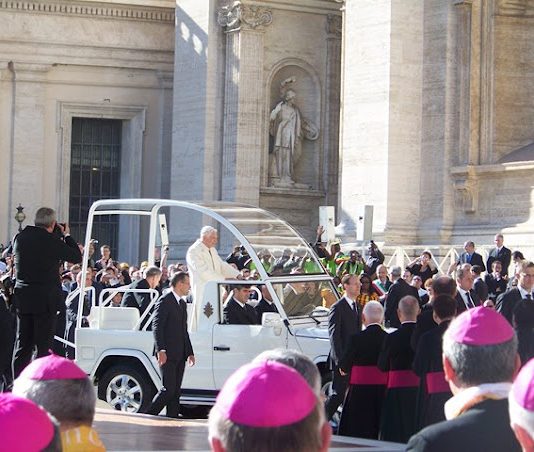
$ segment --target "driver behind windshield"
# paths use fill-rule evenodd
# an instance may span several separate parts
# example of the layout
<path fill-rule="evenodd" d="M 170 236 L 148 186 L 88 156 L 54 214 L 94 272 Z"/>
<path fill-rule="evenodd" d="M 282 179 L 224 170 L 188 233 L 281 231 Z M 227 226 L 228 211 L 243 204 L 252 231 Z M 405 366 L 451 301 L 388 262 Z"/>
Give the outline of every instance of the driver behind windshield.
<path fill-rule="evenodd" d="M 255 310 L 248 302 L 251 291 L 250 285 L 232 285 L 233 292 L 232 297 L 224 306 L 223 311 L 224 323 L 229 324 L 258 324 L 257 314 Z"/>

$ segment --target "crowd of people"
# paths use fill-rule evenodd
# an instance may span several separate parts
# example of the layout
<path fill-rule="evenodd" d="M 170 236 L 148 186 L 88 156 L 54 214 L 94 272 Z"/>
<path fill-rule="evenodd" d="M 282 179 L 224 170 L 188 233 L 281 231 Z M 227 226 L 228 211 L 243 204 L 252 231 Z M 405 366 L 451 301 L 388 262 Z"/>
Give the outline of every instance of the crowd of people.
<path fill-rule="evenodd" d="M 405 267 L 385 267 L 383 254 L 374 242 L 369 243 L 365 260 L 356 249 L 344 254 L 338 241 L 327 246 L 320 242 L 321 227 L 314 247 L 324 268 L 331 274 L 343 295 L 329 307 L 331 389 L 323 404 L 317 367 L 304 356 L 291 351 L 270 352 L 237 371 L 225 384 L 209 417 L 212 450 L 283 450 L 285 440 L 297 446 L 293 450 L 327 450 L 333 425 L 340 435 L 407 443 L 409 450 L 518 450 L 534 450 L 533 378 L 534 338 L 534 263 L 504 247 L 502 234 L 495 235 L 495 248 L 485 263 L 470 240 L 456 262 L 441 276 L 430 251 L 425 251 Z M 92 426 L 96 396 L 88 377 L 72 362 L 75 326 L 88 326 L 90 310 L 105 288 L 154 289 L 160 294 L 149 329 L 154 330 L 155 348 L 164 383 L 148 411 L 156 415 L 166 406 L 168 416 L 178 417 L 179 388 L 186 363 L 196 364 L 188 332 L 188 303 L 192 303 L 189 329 L 194 328 L 204 285 L 211 279 L 243 280 L 229 288 L 233 292 L 223 310 L 226 323 L 261 324 L 262 313 L 278 311 L 270 295 L 260 289 L 262 301 L 253 308 L 249 301 L 259 293 L 250 289 L 259 274 L 245 248 L 238 245 L 224 260 L 216 253 L 217 231 L 209 226 L 202 229 L 199 239 L 188 250 L 186 262 L 168 264 L 168 246 L 157 252 L 154 266 L 144 262 L 137 266 L 114 260 L 109 246 L 101 245 L 99 260 L 95 256 L 97 241 L 91 241 L 85 282 L 81 270 L 82 248 L 69 234 L 68 225 L 57 224 L 53 209 L 42 208 L 36 213 L 35 226 L 26 226 L 3 256 L 2 276 L 0 385 L 5 394 L 0 395 L 0 418 L 32 412 L 42 450 L 59 450 L 74 441 L 90 441 L 98 451 L 104 448 Z M 275 258 L 266 249 L 258 256 L 268 274 L 315 273 L 317 263 L 308 255 L 287 250 Z M 138 308 L 143 328 L 150 316 L 143 316 L 151 302 L 150 294 L 119 290 L 111 296 L 110 306 Z M 75 294 L 81 285 L 95 289 L 86 291 L 81 312 Z M 280 410 L 276 401 L 283 405 L 290 403 L 294 410 Z M 62 403 L 72 392 L 72 406 Z M 64 338 L 65 342 L 53 342 L 54 335 Z M 259 410 L 250 410 L 250 406 L 265 406 Z"/>

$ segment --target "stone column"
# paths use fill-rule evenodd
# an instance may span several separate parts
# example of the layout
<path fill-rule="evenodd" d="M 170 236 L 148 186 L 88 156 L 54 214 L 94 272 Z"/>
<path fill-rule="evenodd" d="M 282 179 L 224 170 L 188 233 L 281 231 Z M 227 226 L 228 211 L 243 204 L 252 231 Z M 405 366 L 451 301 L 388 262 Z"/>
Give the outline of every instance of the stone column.
<path fill-rule="evenodd" d="M 324 144 L 324 158 L 323 187 L 319 187 L 326 192 L 326 205 L 332 205 L 337 206 L 338 202 L 339 143 L 340 118 L 341 58 L 342 15 L 329 14 L 326 19 L 327 45 L 326 106 L 325 124 L 323 134 Z"/>
<path fill-rule="evenodd" d="M 221 7 L 218 14 L 218 22 L 224 29 L 226 36 L 226 54 L 224 100 L 223 144 L 222 164 L 221 200 L 244 202 L 255 205 L 259 205 L 260 171 L 262 150 L 261 139 L 264 128 L 263 119 L 264 91 L 263 74 L 264 30 L 272 21 L 272 12 L 262 7 L 249 6 L 241 2 L 234 2 L 230 5 Z"/>
<path fill-rule="evenodd" d="M 413 243 L 416 237 L 419 214 L 422 102 L 423 42 L 423 2 L 416 0 L 393 1 L 389 0 L 353 0 L 346 3 L 344 21 L 344 61 L 342 114 L 341 199 L 341 221 L 345 228 L 346 240 L 354 239 L 355 220 L 363 205 L 374 205 L 374 229 L 376 239 L 394 243 Z"/>
<path fill-rule="evenodd" d="M 59 201 L 56 197 L 56 193 L 58 158 L 56 149 L 47 149 L 45 144 L 46 86 L 50 65 L 43 64 L 19 63 L 15 61 L 11 66 L 13 75 L 11 132 L 12 140 L 11 146 L 13 151 L 11 167 L 12 171 L 10 193 L 8 201 L 9 217 L 8 234 L 10 238 L 16 231 L 18 226 L 13 217 L 16 211 L 15 207 L 20 203 L 24 206 L 27 219 L 25 224 L 33 224 L 33 218 L 36 210 L 44 205 L 57 209 Z"/>
<path fill-rule="evenodd" d="M 176 27 L 172 130 L 172 165 L 170 179 L 171 187 L 170 194 L 172 199 L 207 201 L 220 199 L 220 170 L 222 159 L 222 150 L 220 136 L 220 128 L 223 120 L 222 99 L 223 91 L 220 83 L 224 68 L 224 56 L 221 51 L 223 35 L 217 23 L 217 10 L 220 0 L 180 0 L 176 6 Z M 172 258 L 182 258 L 203 224 L 208 220 L 190 213 L 186 219 L 182 212 L 172 209 L 169 224 Z"/>

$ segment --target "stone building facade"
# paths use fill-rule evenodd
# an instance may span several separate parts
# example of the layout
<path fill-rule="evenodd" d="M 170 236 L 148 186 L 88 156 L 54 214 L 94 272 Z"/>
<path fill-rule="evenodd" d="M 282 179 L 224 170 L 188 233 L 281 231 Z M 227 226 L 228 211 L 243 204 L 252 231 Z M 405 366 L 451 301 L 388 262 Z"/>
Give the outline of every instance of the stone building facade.
<path fill-rule="evenodd" d="M 256 205 L 273 211 L 297 226 L 307 236 L 312 235 L 318 220 L 319 205 L 336 205 L 338 200 L 339 130 L 341 59 L 341 4 L 330 0 L 215 1 L 179 0 L 176 9 L 176 28 L 173 127 L 173 162 L 181 162 L 173 167 L 171 177 L 171 196 L 175 198 L 233 201 Z M 270 132 L 270 117 L 288 88 L 296 93 L 295 103 L 302 117 L 301 128 L 313 129 L 313 133 L 307 134 L 302 129 L 300 157 L 294 164 L 294 184 L 279 184 L 273 180 L 270 169 L 273 162 L 273 136 Z"/>
<path fill-rule="evenodd" d="M 460 243 L 469 238 L 478 243 L 491 243 L 491 236 L 500 230 L 506 234 L 508 244 L 529 249 L 534 226 L 533 199 L 534 154 L 533 150 L 534 88 L 534 1 L 485 0 L 447 1 L 437 0 L 375 1 L 355 0 L 346 2 L 345 17 L 344 90 L 341 150 L 340 214 L 347 224 L 354 215 L 354 209 L 361 204 L 374 204 L 374 232 L 377 237 L 391 244 L 443 244 Z"/>
<path fill-rule="evenodd" d="M 5 243 L 16 232 L 17 224 L 13 218 L 18 204 L 23 204 L 30 225 L 36 209 L 44 204 L 57 209 L 60 221 L 72 221 L 71 183 L 73 119 L 118 120 L 122 147 L 118 193 L 120 197 L 168 196 L 170 173 L 167 169 L 171 153 L 172 86 L 174 63 L 174 1 L 160 0 L 143 1 L 135 0 L 66 1 L 62 0 L 0 0 L 0 153 L 3 163 L 0 167 L 0 242 Z M 132 245 L 139 234 L 139 228 L 124 224 L 121 243 L 115 245 L 124 259 L 137 257 Z M 92 200 L 90 196 L 85 196 L 78 205 L 83 216 Z M 91 192 L 93 196 L 107 196 L 106 189 L 101 186 Z M 97 175 L 101 169 L 95 160 L 86 164 Z M 82 152 L 90 151 L 95 142 L 84 145 Z M 89 187 L 84 183 L 83 191 L 89 195 Z M 88 183 L 98 182 L 95 175 Z"/>
<path fill-rule="evenodd" d="M 523 247 L 533 233 L 534 113 L 534 0 L 114 0 L 0 0 L 0 153 L 4 165 L 0 165 L 0 242 L 6 242 L 16 230 L 15 207 L 21 202 L 30 220 L 39 205 L 55 205 L 61 218 L 68 221 L 88 207 L 92 197 L 108 193 L 90 185 L 91 196 L 73 198 L 78 178 L 74 165 L 90 146 L 97 146 L 104 157 L 108 144 L 85 141 L 83 120 L 118 120 L 121 155 L 115 170 L 86 161 L 91 171 L 116 174 L 115 195 L 122 197 L 157 197 L 192 200 L 226 200 L 258 205 L 285 217 L 310 239 L 318 222 L 318 206 L 335 205 L 337 222 L 343 226 L 344 241 L 354 241 L 357 217 L 363 205 L 374 205 L 374 238 L 387 244 L 423 245 L 460 243 L 467 238 L 486 244 L 497 230 L 507 233 L 507 243 Z M 122 222 L 116 249 L 121 259 L 140 259 L 137 247 L 144 225 Z M 186 234 L 171 236 L 175 244 L 185 246 Z M 170 216 L 170 222 L 180 226 L 182 219 Z M 282 154 L 291 156 L 289 162 L 278 159 Z M 284 178 L 279 167 L 288 164 Z"/>

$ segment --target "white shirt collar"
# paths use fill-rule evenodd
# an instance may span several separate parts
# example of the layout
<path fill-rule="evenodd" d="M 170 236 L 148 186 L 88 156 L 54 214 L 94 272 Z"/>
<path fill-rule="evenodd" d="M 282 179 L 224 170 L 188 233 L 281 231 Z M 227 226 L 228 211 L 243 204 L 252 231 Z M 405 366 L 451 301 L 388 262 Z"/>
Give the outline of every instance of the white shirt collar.
<path fill-rule="evenodd" d="M 534 298 L 534 297 L 532 297 L 532 292 L 529 292 L 525 290 L 522 286 L 518 285 L 517 287 L 520 292 L 522 299 L 525 299 L 527 295 L 531 295 L 531 297 Z"/>
<path fill-rule="evenodd" d="M 242 303 L 234 297 L 233 299 L 243 308 L 244 308 L 245 304 L 246 303 Z"/>
<path fill-rule="evenodd" d="M 463 289 L 459 286 L 457 286 L 458 293 L 459 291 L 460 293 L 461 294 L 464 299 L 466 295 L 466 293 L 469 292 Z"/>
<path fill-rule="evenodd" d="M 171 288 L 171 291 L 173 294 L 177 302 L 180 303 L 180 300 L 182 300 L 186 298 L 179 295 L 173 290 Z"/>
<path fill-rule="evenodd" d="M 356 303 L 356 301 L 351 299 L 346 293 L 344 296 L 344 297 L 351 308 L 354 303 Z"/>

